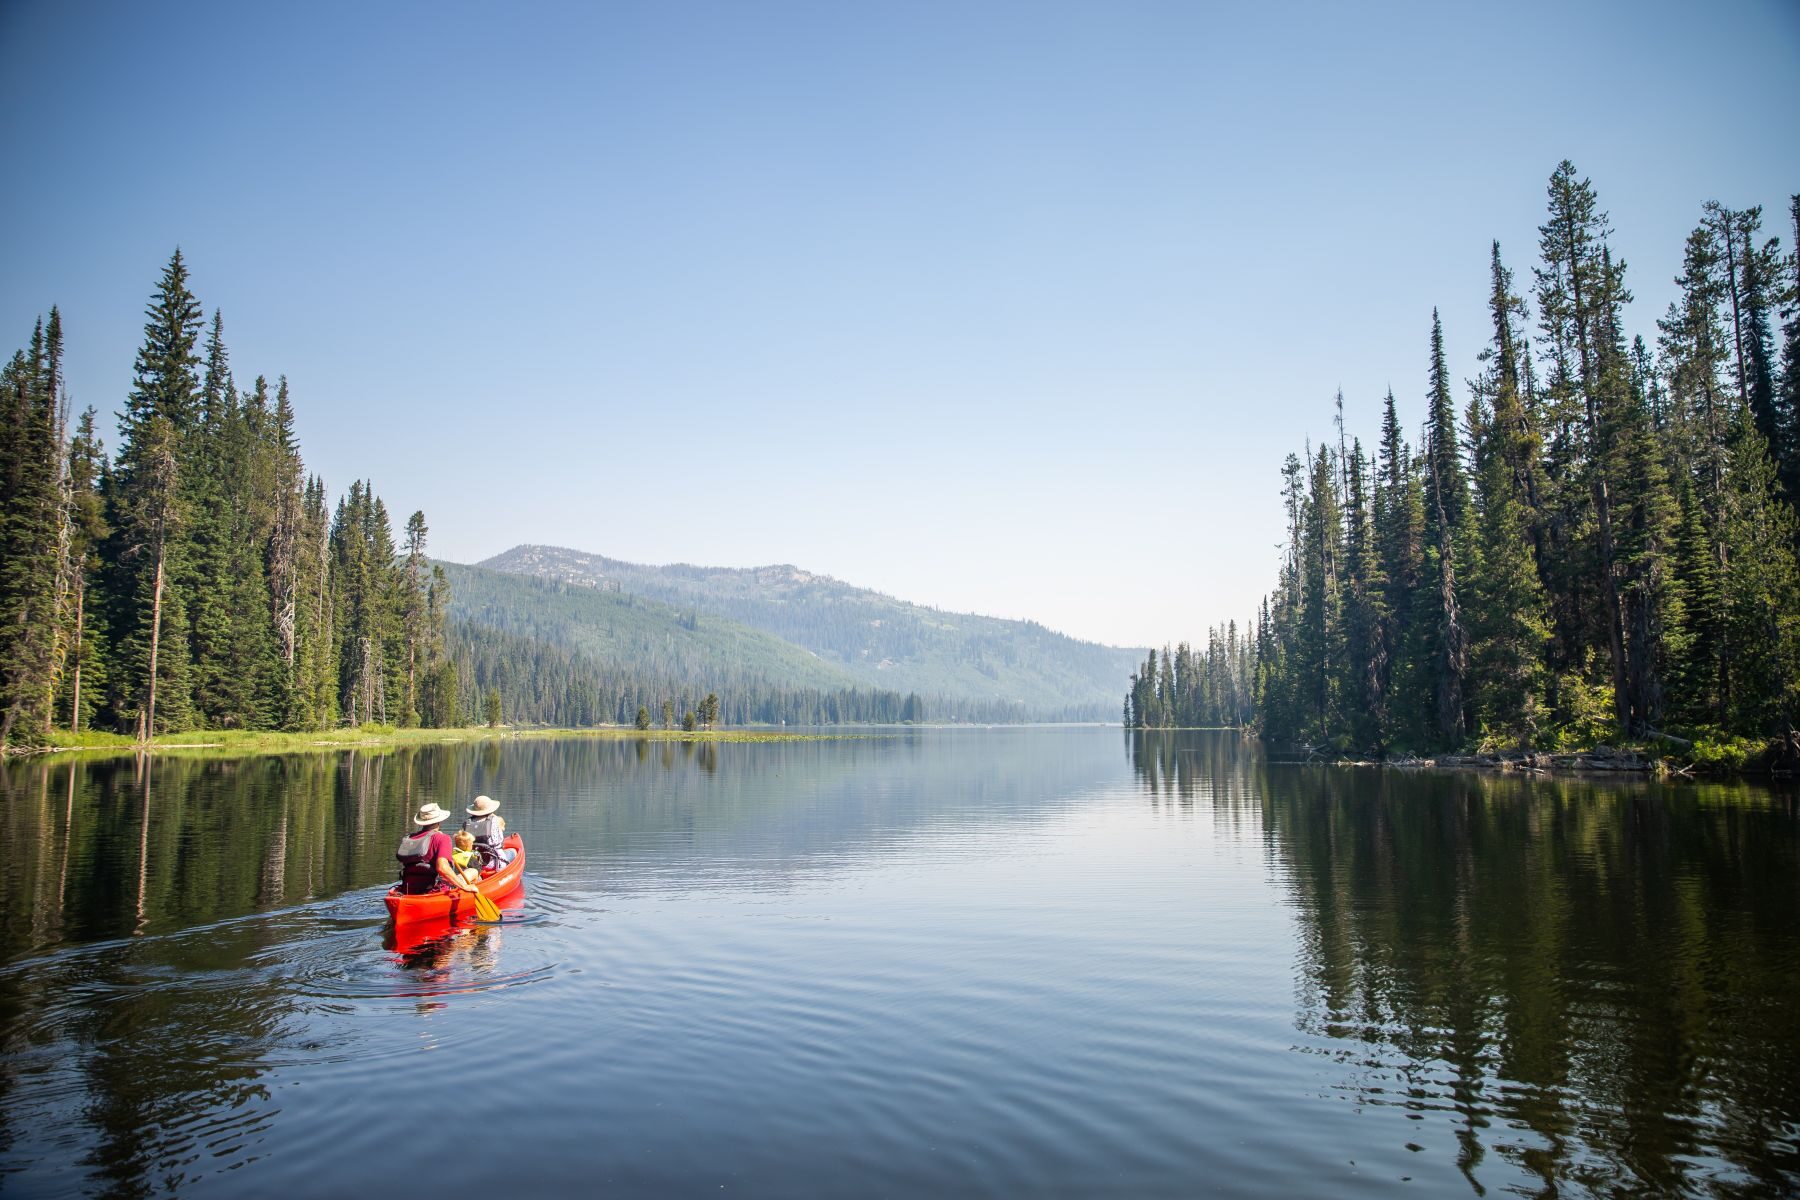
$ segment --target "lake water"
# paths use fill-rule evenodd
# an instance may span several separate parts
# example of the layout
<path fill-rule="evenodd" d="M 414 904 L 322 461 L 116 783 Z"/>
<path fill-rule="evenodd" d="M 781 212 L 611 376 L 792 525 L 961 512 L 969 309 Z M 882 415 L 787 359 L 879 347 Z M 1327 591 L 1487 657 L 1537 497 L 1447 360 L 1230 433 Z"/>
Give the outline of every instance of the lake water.
<path fill-rule="evenodd" d="M 227 760 L 173 758 L 15 764 L 0 770 L 0 836 L 10 866 L 0 897 L 0 1193 L 368 1195 L 373 1188 L 747 1195 L 1767 1195 L 1800 1191 L 1800 811 L 1794 793 L 1749 785 L 1657 785 L 1271 765 L 1235 734 L 1128 735 L 1116 729 L 921 730 L 847 740 L 743 744 L 568 740 Z M 478 791 L 494 795 L 529 849 L 526 889 L 502 920 L 395 943 L 380 901 L 409 812 L 428 799 L 459 809 Z"/>

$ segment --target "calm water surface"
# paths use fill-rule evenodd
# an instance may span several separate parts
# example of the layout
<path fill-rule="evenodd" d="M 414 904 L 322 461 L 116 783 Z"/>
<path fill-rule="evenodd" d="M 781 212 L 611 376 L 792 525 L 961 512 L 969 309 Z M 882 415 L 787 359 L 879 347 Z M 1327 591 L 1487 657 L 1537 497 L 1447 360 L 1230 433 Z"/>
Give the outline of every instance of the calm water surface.
<path fill-rule="evenodd" d="M 399 1183 L 434 1146 L 457 1196 L 516 1189 L 736 1195 L 1764 1195 L 1800 1192 L 1800 812 L 1793 793 L 1755 787 L 1554 782 L 1270 765 L 1233 734 L 1130 735 L 1107 729 L 928 730 L 844 741 L 709 745 L 572 740 L 216 761 L 169 758 L 13 765 L 0 770 L 0 833 L 9 863 L 0 900 L 0 1193 L 341 1195 Z M 408 813 L 426 799 L 461 808 L 476 791 L 493 794 L 529 848 L 526 890 L 502 921 L 395 943 L 380 901 Z"/>

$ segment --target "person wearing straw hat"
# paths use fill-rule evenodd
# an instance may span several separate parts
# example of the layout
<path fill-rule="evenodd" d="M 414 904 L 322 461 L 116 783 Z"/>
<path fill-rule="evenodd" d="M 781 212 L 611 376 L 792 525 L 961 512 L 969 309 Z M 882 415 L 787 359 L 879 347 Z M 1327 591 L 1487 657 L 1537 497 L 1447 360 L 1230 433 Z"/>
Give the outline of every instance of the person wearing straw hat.
<path fill-rule="evenodd" d="M 476 797 L 472 804 L 465 810 L 471 819 L 464 823 L 464 829 L 471 834 L 484 866 L 498 867 L 512 861 L 516 851 L 503 846 L 505 835 L 505 819 L 497 815 L 499 803 L 484 794 Z"/>
<path fill-rule="evenodd" d="M 401 866 L 402 894 L 414 895 L 437 891 L 461 890 L 475 893 L 478 889 L 455 868 L 453 860 L 454 846 L 451 838 L 441 830 L 441 824 L 452 814 L 431 801 L 416 811 L 413 821 L 419 828 L 400 841 L 396 854 Z"/>

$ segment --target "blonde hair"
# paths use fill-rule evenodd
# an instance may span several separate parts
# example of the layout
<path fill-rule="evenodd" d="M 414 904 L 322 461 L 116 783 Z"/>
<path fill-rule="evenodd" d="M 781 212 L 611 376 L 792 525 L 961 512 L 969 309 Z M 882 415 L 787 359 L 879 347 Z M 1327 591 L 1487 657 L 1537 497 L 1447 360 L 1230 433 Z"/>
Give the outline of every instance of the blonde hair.
<path fill-rule="evenodd" d="M 467 851 L 473 848 L 474 840 L 472 833 L 465 829 L 457 832 L 453 837 L 453 843 L 456 849 L 462 851 Z"/>

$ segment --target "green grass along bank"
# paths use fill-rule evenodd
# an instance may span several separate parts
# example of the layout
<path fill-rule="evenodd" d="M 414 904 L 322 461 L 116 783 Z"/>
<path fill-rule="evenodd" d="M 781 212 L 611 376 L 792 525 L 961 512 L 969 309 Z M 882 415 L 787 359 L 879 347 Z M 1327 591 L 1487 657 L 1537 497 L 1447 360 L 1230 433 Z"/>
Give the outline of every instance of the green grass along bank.
<path fill-rule="evenodd" d="M 585 728 L 526 728 L 475 726 L 452 728 L 398 728 L 374 724 L 326 730 L 287 731 L 207 730 L 160 734 L 146 743 L 129 736 L 97 731 L 53 730 L 43 746 L 9 748 L 5 757 L 16 758 L 56 755 L 118 756 L 142 752 L 223 757 L 339 751 L 348 749 L 382 751 L 414 746 L 480 742 L 557 739 L 594 739 L 684 742 L 783 742 L 843 739 L 880 736 L 872 731 L 795 732 L 776 728 L 640 729 L 630 726 L 605 726 Z"/>

